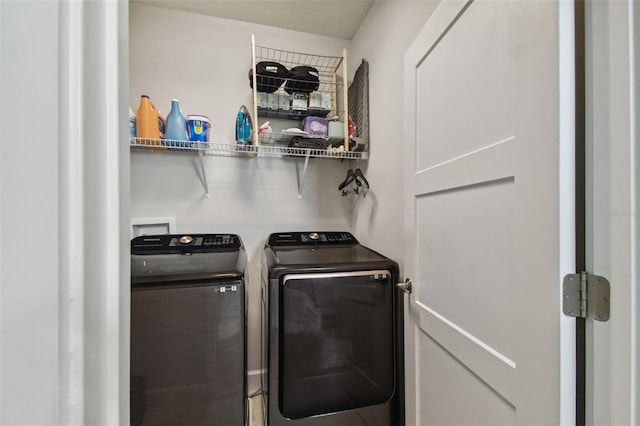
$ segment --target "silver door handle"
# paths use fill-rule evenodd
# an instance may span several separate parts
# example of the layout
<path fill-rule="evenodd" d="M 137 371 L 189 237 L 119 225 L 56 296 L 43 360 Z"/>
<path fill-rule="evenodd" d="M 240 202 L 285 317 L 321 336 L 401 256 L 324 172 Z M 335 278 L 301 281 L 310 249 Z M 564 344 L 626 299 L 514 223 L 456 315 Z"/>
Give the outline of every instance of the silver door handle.
<path fill-rule="evenodd" d="M 404 293 L 409 294 L 412 292 L 412 282 L 410 278 L 406 278 L 404 282 L 402 282 L 396 283 L 397 288 L 404 292 Z"/>

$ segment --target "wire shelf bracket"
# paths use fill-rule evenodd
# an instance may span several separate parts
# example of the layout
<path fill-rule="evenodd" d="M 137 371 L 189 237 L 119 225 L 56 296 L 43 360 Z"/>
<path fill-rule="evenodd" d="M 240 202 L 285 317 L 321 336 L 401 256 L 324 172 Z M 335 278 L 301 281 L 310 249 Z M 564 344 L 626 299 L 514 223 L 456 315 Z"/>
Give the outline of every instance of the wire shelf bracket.
<path fill-rule="evenodd" d="M 310 157 L 310 149 L 307 149 L 307 151 L 302 172 L 302 176 L 298 172 L 297 178 L 298 176 L 298 199 L 302 199 L 303 198 L 302 194 L 303 190 L 304 181 L 306 174 Z M 296 164 L 296 169 L 298 169 L 298 164 Z"/>
<path fill-rule="evenodd" d="M 202 178 L 205 191 L 205 198 L 210 198 L 210 196 L 207 178 L 206 173 L 206 169 L 204 165 L 204 157 L 203 150 L 201 149 L 199 150 L 198 151 L 198 155 Z"/>

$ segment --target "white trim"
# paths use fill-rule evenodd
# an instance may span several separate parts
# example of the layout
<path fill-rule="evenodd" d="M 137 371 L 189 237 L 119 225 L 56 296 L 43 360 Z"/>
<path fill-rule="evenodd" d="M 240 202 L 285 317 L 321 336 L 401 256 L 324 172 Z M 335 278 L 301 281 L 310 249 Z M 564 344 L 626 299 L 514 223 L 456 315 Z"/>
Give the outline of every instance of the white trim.
<path fill-rule="evenodd" d="M 120 274 L 119 278 L 120 296 L 118 305 L 120 350 L 119 355 L 119 424 L 128 425 L 130 418 L 130 297 L 130 239 L 128 230 L 126 225 L 130 218 L 129 204 L 130 200 L 130 149 L 128 145 L 129 131 L 128 123 L 129 113 L 129 8 L 128 1 L 119 1 L 117 13 L 117 43 L 116 47 L 118 55 L 118 104 L 117 127 L 119 131 L 118 138 L 114 142 L 119 148 L 119 248 Z"/>
<path fill-rule="evenodd" d="M 636 68 L 637 31 L 634 27 L 638 21 L 633 0 L 614 2 L 586 2 L 587 68 L 587 181 L 588 210 L 587 223 L 587 271 L 607 277 L 611 282 L 611 318 L 606 322 L 587 321 L 587 424 L 637 424 L 638 420 L 638 289 L 638 252 L 637 195 L 638 160 L 636 124 L 636 98 L 638 94 Z"/>
<path fill-rule="evenodd" d="M 84 145 L 82 124 L 84 120 L 83 95 L 82 33 L 83 19 L 82 2 L 60 2 L 60 71 L 59 78 L 60 90 L 59 101 L 60 133 L 59 140 L 60 148 L 59 157 L 60 183 L 60 297 L 60 387 L 59 412 L 61 424 L 84 425 L 84 278 L 85 274 L 84 219 Z"/>
<path fill-rule="evenodd" d="M 67 2 L 58 0 L 60 12 L 59 95 L 58 105 L 60 120 L 59 135 L 60 203 L 59 220 L 60 242 L 60 311 L 59 354 L 60 396 L 58 402 L 59 423 L 71 425 L 102 424 L 129 424 L 129 302 L 130 298 L 129 269 L 128 200 L 129 168 L 128 128 L 124 125 L 128 111 L 128 2 L 107 0 Z"/>
<path fill-rule="evenodd" d="M 2 214 L 3 210 L 0 205 L 0 300 L 2 300 L 2 290 L 4 287 L 2 278 L 4 275 L 2 266 L 4 258 L 2 254 L 3 239 L 2 234 Z M 3 82 L 2 75 L 3 70 L 2 65 L 2 49 L 0 46 L 0 91 L 2 91 L 2 86 Z M 3 118 L 2 109 L 2 103 L 0 100 L 0 135 L 2 135 Z M 0 419 L 6 418 L 3 415 L 2 391 L 0 388 Z M 3 189 L 2 182 L 2 161 L 0 161 L 0 189 Z M 0 339 L 0 359 L 4 353 L 3 348 L 3 339 Z M 2 13 L 2 8 L 0 5 L 0 35 L 1 37 Z M 4 330 L 2 322 L 2 315 L 0 315 L 0 330 Z M 4 386 L 4 381 L 0 381 L 0 386 Z M 0 144 L 0 153 L 2 152 L 2 148 Z"/>
<path fill-rule="evenodd" d="M 575 272 L 576 239 L 575 226 L 576 207 L 575 202 L 575 140 L 576 136 L 575 121 L 575 82 L 575 10 L 573 2 L 564 1 L 559 3 L 559 87 L 559 120 L 560 136 L 559 171 L 559 246 L 559 258 L 558 297 L 562 306 L 562 280 L 564 275 Z M 575 319 L 564 316 L 559 310 L 560 338 L 560 425 L 574 425 L 576 420 L 576 340 Z"/>
<path fill-rule="evenodd" d="M 630 321 L 631 355 L 630 376 L 631 380 L 630 387 L 630 416 L 631 424 L 638 424 L 639 418 L 640 403 L 638 389 L 640 379 L 639 375 L 638 356 L 640 351 L 638 346 L 640 340 L 638 322 L 640 304 L 638 286 L 640 282 L 638 267 L 638 230 L 638 217 L 636 213 L 631 217 L 630 272 Z M 638 212 L 638 187 L 637 183 L 639 162 L 637 146 L 638 140 L 637 128 L 638 124 L 637 119 L 638 87 L 636 83 L 637 73 L 640 69 L 636 64 L 640 58 L 636 54 L 638 46 L 637 41 L 640 19 L 640 15 L 634 1 L 629 1 L 629 85 L 630 91 L 629 108 L 630 180 L 630 203 L 631 211 Z"/>
<path fill-rule="evenodd" d="M 105 379 L 106 398 L 104 398 L 106 424 L 120 424 L 120 346 L 122 342 L 120 334 L 120 323 L 122 319 L 120 312 L 120 242 L 120 159 L 119 152 L 121 148 L 119 111 L 120 103 L 118 86 L 119 80 L 118 9 L 118 2 L 107 1 L 103 3 L 104 8 L 103 21 L 105 32 L 103 41 L 105 72 L 102 93 L 105 110 L 105 169 L 103 185 L 104 189 L 104 199 L 107 209 L 105 216 L 105 232 L 102 236 L 105 242 L 106 256 L 105 308 L 104 329 L 107 333 L 104 341 L 106 353 L 104 364 L 106 370 Z"/>

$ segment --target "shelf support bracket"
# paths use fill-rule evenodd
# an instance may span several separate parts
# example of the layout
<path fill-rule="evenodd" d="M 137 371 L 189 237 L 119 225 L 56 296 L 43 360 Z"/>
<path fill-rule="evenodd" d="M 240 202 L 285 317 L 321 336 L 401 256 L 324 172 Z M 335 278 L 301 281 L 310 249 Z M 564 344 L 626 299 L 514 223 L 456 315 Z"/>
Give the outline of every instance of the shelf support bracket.
<path fill-rule="evenodd" d="M 304 182 L 305 177 L 309 161 L 310 155 L 310 149 L 307 149 L 306 152 L 304 164 L 301 176 L 298 176 L 298 199 L 303 199 L 302 194 Z"/>
<path fill-rule="evenodd" d="M 204 156 L 203 149 L 199 149 L 198 152 L 199 161 L 200 165 L 202 180 L 203 178 L 203 183 L 205 190 L 205 198 L 210 198 L 208 183 L 206 175 L 206 170 L 204 164 Z"/>

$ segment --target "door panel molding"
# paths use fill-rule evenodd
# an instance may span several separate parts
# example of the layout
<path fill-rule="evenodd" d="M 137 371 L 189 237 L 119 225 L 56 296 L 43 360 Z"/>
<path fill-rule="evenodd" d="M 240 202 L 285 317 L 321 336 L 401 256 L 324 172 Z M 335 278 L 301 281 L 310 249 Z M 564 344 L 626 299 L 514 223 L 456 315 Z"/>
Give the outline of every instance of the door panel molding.
<path fill-rule="evenodd" d="M 414 179 L 411 183 L 415 185 L 411 189 L 416 196 L 423 196 L 442 191 L 506 179 L 512 179 L 515 171 L 515 163 L 511 160 L 516 154 L 516 140 L 514 136 L 495 143 L 478 150 L 467 153 L 461 156 L 423 170 L 417 171 Z"/>
<path fill-rule="evenodd" d="M 457 325 L 420 302 L 415 302 L 419 309 L 419 328 L 437 342 L 455 358 L 472 371 L 488 385 L 508 401 L 514 390 L 516 363 L 501 353 Z"/>

